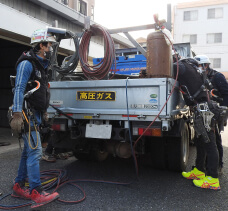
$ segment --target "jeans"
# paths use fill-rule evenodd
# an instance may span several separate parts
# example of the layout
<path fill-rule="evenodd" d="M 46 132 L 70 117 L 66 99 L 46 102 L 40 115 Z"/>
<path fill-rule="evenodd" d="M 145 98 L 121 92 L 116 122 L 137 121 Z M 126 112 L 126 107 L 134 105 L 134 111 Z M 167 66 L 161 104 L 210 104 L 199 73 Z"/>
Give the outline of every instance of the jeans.
<path fill-rule="evenodd" d="M 218 178 L 218 168 L 219 160 L 218 151 L 216 143 L 216 139 L 214 131 L 211 130 L 208 134 L 210 141 L 209 143 L 205 143 L 201 137 L 197 140 L 196 141 L 197 156 L 196 161 L 196 168 L 201 171 L 205 173 L 207 168 L 207 176 L 210 176 L 214 178 Z M 207 163 L 206 161 L 207 158 Z"/>
<path fill-rule="evenodd" d="M 42 149 L 41 144 L 40 135 L 38 131 L 31 131 L 30 141 L 29 138 L 29 133 L 24 133 L 23 132 L 22 137 L 24 141 L 24 148 L 22 153 L 18 171 L 18 175 L 15 180 L 15 183 L 23 181 L 28 177 L 29 182 L 30 192 L 35 188 L 41 186 L 40 175 L 40 167 L 39 162 L 41 158 L 42 154 Z"/>

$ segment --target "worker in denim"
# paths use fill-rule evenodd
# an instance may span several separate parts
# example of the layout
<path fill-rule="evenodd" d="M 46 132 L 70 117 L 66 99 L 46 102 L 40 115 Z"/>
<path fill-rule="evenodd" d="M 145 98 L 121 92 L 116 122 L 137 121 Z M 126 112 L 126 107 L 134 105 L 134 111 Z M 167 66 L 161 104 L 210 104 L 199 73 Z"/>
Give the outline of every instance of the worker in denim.
<path fill-rule="evenodd" d="M 14 133 L 21 135 L 24 141 L 24 148 L 22 154 L 17 176 L 14 184 L 12 196 L 27 199 L 32 199 L 35 203 L 31 206 L 34 208 L 44 205 L 58 198 L 60 196 L 57 192 L 50 194 L 43 191 L 40 179 L 40 170 L 39 161 L 42 155 L 42 151 L 40 135 L 38 131 L 38 127 L 42 121 L 42 117 L 46 115 L 46 110 L 49 104 L 49 100 L 50 96 L 48 88 L 48 76 L 47 69 L 52 50 L 51 46 L 55 39 L 46 29 L 35 30 L 32 36 L 31 43 L 33 47 L 30 51 L 24 52 L 18 60 L 16 66 L 16 76 L 14 92 L 13 107 L 12 106 L 13 116 L 10 125 Z M 25 105 L 25 101 L 24 96 L 30 87 L 32 83 L 28 83 L 32 80 L 40 84 L 37 89 L 26 101 L 27 107 Z M 29 189 L 25 187 L 25 181 L 28 176 Z M 26 114 L 26 108 L 28 112 Z"/>

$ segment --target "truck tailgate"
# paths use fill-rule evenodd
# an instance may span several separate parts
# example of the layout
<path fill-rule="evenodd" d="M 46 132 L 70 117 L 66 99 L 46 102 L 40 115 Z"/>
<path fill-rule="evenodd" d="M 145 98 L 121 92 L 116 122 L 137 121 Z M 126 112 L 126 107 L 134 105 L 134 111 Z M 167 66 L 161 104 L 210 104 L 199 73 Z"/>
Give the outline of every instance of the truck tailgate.
<path fill-rule="evenodd" d="M 151 78 L 147 79 L 134 79 L 104 80 L 82 81 L 64 81 L 50 82 L 51 96 L 50 104 L 62 110 L 63 112 L 70 113 L 77 119 L 91 119 L 97 117 L 100 119 L 111 120 L 126 120 L 127 116 L 127 102 L 128 100 L 129 115 L 131 116 L 131 120 L 153 120 L 165 103 L 174 83 L 174 79 L 166 78 Z M 176 107 L 172 102 L 177 94 L 174 94 L 165 108 L 160 115 L 166 116 L 169 115 L 170 111 Z M 55 112 L 54 108 L 49 107 L 48 111 L 50 114 Z"/>

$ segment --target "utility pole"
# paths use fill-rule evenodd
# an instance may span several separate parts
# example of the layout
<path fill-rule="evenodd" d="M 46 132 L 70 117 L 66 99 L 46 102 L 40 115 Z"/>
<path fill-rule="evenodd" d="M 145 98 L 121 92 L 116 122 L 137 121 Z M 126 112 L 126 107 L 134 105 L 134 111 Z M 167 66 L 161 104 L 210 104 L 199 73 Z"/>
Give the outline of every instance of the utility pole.
<path fill-rule="evenodd" d="M 171 23 L 171 17 L 172 19 L 171 15 L 172 11 L 171 13 L 171 4 L 167 4 L 167 20 L 166 27 L 171 33 L 172 28 Z"/>

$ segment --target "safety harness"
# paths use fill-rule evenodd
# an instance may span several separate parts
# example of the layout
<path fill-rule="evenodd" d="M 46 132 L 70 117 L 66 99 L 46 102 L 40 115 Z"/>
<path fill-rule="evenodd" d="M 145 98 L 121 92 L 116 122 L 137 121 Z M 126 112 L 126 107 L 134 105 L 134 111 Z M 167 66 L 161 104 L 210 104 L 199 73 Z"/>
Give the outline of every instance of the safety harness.
<path fill-rule="evenodd" d="M 40 87 L 31 95 L 27 98 L 28 107 L 42 112 L 45 112 L 46 110 L 49 106 L 50 92 L 48 86 L 48 73 L 47 69 L 45 69 L 36 56 L 33 50 L 31 49 L 30 51 L 26 52 L 24 52 L 18 60 L 16 64 L 16 69 L 18 65 L 22 61 L 26 60 L 30 61 L 32 63 L 33 69 L 30 79 L 30 81 L 37 81 L 40 83 Z M 26 90 L 28 92 L 33 89 L 38 85 L 35 83 L 28 83 Z"/>
<path fill-rule="evenodd" d="M 192 110 L 194 114 L 194 128 L 198 136 L 201 136 L 205 143 L 209 143 L 210 141 L 208 136 L 208 132 L 214 129 L 223 108 L 219 107 L 214 101 L 212 101 L 209 95 L 208 90 L 212 90 L 213 88 L 211 81 L 208 78 L 206 72 L 202 73 L 198 71 L 198 64 L 196 60 L 190 58 L 179 60 L 179 71 L 178 80 L 180 84 L 180 90 L 184 97 L 185 101 L 187 105 L 192 107 Z M 175 63 L 174 65 L 174 72 L 175 70 Z M 217 74 L 214 71 L 213 74 Z"/>
<path fill-rule="evenodd" d="M 24 52 L 18 60 L 16 64 L 16 68 L 21 61 L 27 60 L 31 62 L 33 67 L 33 70 L 31 74 L 30 80 L 27 85 L 26 89 L 26 93 L 24 95 L 24 99 L 22 112 L 22 116 L 24 123 L 23 133 L 28 133 L 28 142 L 31 149 L 36 149 L 38 146 L 38 130 L 39 132 L 38 122 L 35 115 L 35 111 L 37 110 L 41 112 L 45 112 L 49 105 L 49 101 L 50 97 L 48 82 L 48 75 L 46 70 L 35 55 L 32 49 L 28 52 Z M 9 121 L 10 123 L 13 117 L 12 105 L 9 109 L 8 114 Z M 10 76 L 11 85 L 14 90 L 15 87 L 15 76 Z M 36 131 L 37 142 L 36 144 L 31 134 L 31 131 Z M 22 134 L 19 134 L 19 144 Z M 31 144 L 31 139 L 33 141 L 35 148 Z M 32 123 L 33 126 L 31 126 L 31 121 Z"/>

